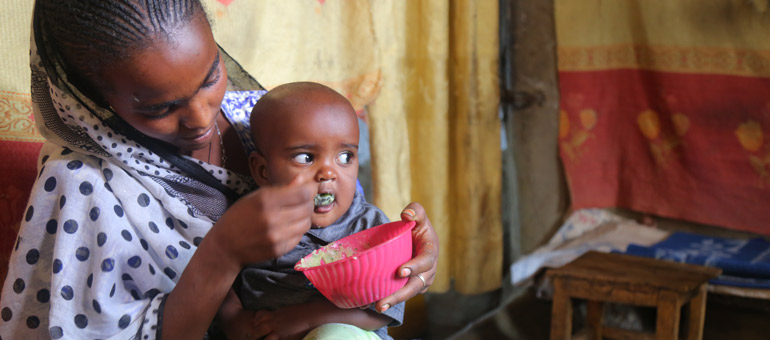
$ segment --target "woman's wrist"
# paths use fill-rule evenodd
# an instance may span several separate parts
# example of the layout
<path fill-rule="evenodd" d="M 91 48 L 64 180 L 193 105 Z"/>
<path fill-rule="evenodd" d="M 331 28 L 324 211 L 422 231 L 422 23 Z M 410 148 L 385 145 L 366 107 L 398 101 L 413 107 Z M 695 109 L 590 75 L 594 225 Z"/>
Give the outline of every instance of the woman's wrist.
<path fill-rule="evenodd" d="M 216 234 L 212 231 L 203 240 L 180 277 L 174 289 L 166 298 L 163 325 L 163 338 L 174 339 L 200 338 L 204 334 L 222 306 L 234 280 L 240 270 L 240 266 L 217 240 Z"/>
<path fill-rule="evenodd" d="M 202 240 L 196 252 L 198 253 L 202 252 L 206 254 L 206 258 L 213 260 L 213 265 L 221 268 L 218 269 L 227 273 L 233 273 L 238 274 L 242 268 L 244 264 L 234 251 L 233 252 L 234 247 L 229 245 L 227 239 L 223 237 L 225 233 L 221 232 L 221 228 L 217 228 L 216 224 Z"/>

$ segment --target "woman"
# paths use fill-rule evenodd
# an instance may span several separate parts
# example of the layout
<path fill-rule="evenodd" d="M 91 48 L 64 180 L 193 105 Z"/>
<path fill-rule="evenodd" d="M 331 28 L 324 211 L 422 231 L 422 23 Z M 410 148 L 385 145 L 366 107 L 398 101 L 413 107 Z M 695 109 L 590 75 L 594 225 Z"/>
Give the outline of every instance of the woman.
<path fill-rule="evenodd" d="M 239 133 L 248 131 L 246 112 L 250 111 L 260 92 L 225 93 L 227 88 L 255 90 L 261 87 L 217 46 L 199 1 L 171 0 L 162 1 L 38 0 L 35 6 L 31 58 L 33 105 L 39 130 L 48 141 L 41 151 L 39 172 L 12 257 L 0 307 L 0 337 L 6 339 L 57 338 L 203 339 L 241 266 L 279 256 L 293 247 L 311 224 L 313 185 L 308 179 L 297 178 L 288 186 L 255 190 L 248 176 L 245 147 L 250 141 Z M 420 205 L 412 203 L 401 216 L 419 222 L 414 232 L 417 256 L 403 266 L 400 275 L 411 277 L 405 287 L 375 304 L 379 312 L 426 290 L 434 278 L 438 251 L 437 236 Z M 228 327 L 239 321 L 223 317 L 222 323 Z"/>

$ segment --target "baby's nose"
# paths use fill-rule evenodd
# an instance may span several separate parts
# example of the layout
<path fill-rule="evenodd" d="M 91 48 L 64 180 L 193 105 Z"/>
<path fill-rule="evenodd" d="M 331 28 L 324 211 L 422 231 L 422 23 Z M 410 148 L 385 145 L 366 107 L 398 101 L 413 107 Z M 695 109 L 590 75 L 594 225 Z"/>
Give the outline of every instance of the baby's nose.
<path fill-rule="evenodd" d="M 316 180 L 320 182 L 325 182 L 332 181 L 336 179 L 336 175 L 334 171 L 330 168 L 324 167 L 318 171 L 316 176 Z"/>

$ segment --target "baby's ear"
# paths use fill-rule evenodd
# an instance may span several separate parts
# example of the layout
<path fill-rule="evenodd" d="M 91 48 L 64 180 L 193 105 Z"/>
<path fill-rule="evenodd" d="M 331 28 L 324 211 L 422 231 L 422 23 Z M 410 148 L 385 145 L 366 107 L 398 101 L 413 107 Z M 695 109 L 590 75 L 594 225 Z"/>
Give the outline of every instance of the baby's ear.
<path fill-rule="evenodd" d="M 249 159 L 250 170 L 252 178 L 253 178 L 259 187 L 269 186 L 269 182 L 267 168 L 267 162 L 265 157 L 260 153 L 255 151 L 250 154 Z"/>

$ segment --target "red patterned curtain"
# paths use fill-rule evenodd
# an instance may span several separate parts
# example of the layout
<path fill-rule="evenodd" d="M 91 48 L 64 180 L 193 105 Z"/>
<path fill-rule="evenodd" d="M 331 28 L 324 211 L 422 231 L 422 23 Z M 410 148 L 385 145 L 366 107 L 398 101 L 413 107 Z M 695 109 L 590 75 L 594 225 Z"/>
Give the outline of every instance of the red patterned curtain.
<path fill-rule="evenodd" d="M 574 208 L 599 207 L 622 207 L 663 216 L 761 233 L 770 235 L 770 135 L 770 86 L 770 14 L 767 10 L 767 1 L 634 1 L 556 0 L 559 81 L 561 97 L 559 142 Z"/>

